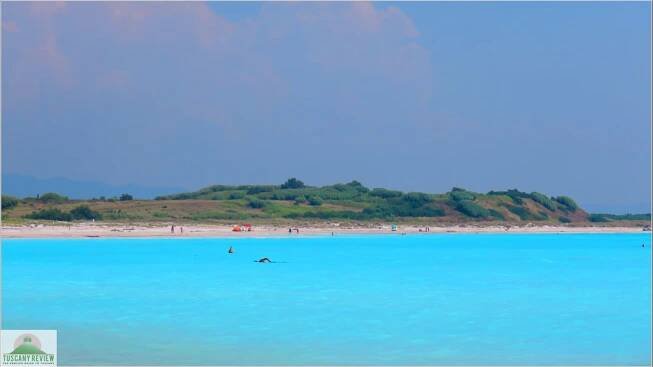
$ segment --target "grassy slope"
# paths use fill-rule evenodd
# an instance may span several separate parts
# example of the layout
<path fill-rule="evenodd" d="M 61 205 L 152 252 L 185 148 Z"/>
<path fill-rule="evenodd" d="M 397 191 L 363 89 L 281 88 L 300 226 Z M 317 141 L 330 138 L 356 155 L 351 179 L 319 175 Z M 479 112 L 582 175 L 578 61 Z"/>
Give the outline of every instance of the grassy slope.
<path fill-rule="evenodd" d="M 514 190 L 487 194 L 474 193 L 459 189 L 443 194 L 402 193 L 388 190 L 369 190 L 356 182 L 320 187 L 282 188 L 278 186 L 212 186 L 195 192 L 172 195 L 152 200 L 117 201 L 113 200 L 65 201 L 58 203 L 46 203 L 33 199 L 20 200 L 17 206 L 3 211 L 4 223 L 16 223 L 28 221 L 24 216 L 41 209 L 55 207 L 67 212 L 79 205 L 87 205 L 102 215 L 102 220 L 114 222 L 208 222 L 228 223 L 247 221 L 258 223 L 284 223 L 296 221 L 349 221 L 382 222 L 393 221 L 423 223 L 451 223 L 484 222 L 559 224 L 563 221 L 573 224 L 588 223 L 588 214 L 580 208 L 574 210 L 560 202 L 544 196 L 538 196 L 539 202 L 534 199 L 535 195 Z M 617 222 L 616 218 L 609 218 L 603 225 Z"/>

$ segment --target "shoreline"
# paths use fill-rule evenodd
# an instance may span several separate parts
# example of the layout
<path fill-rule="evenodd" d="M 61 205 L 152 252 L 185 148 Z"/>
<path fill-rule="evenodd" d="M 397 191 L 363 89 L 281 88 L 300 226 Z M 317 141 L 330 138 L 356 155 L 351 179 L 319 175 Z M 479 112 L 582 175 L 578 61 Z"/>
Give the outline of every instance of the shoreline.
<path fill-rule="evenodd" d="M 426 226 L 408 225 L 399 225 L 396 231 L 392 231 L 390 225 L 369 226 L 337 225 L 318 225 L 292 226 L 292 233 L 288 233 L 289 226 L 273 225 L 267 225 L 253 226 L 252 231 L 234 232 L 231 225 L 195 225 L 177 226 L 172 234 L 170 225 L 128 225 L 89 223 L 69 225 L 45 225 L 1 226 L 1 238 L 131 238 L 150 237 L 173 238 L 235 238 L 242 237 L 249 238 L 317 236 L 342 235 L 422 234 L 438 234 L 511 233 L 515 234 L 590 233 L 651 233 L 643 230 L 641 226 L 570 226 L 536 225 L 531 224 L 519 226 L 503 225 L 489 225 L 485 226 L 463 225 L 431 226 L 430 231 L 426 231 Z M 299 233 L 295 232 L 294 228 L 299 228 Z M 179 232 L 183 227 L 183 233 Z"/>

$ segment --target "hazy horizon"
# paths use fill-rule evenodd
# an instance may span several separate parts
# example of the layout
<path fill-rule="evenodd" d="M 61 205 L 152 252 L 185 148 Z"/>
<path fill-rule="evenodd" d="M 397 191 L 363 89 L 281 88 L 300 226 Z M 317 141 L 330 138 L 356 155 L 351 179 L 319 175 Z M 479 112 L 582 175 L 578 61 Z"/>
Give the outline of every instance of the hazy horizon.
<path fill-rule="evenodd" d="M 278 184 L 293 176 L 315 186 L 358 180 L 369 187 L 382 187 L 406 191 L 445 192 L 455 185 L 479 192 L 514 188 L 554 195 L 569 195 L 591 212 L 650 212 L 650 3 L 143 3 L 2 3 L 2 174 L 48 179 L 56 177 L 119 186 L 199 188 L 213 184 Z"/>

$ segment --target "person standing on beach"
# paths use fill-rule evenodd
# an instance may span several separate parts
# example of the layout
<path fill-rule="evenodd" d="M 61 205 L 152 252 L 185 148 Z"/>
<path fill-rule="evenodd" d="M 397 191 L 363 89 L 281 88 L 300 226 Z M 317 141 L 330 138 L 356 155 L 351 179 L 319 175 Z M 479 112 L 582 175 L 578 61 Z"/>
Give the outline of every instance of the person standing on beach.
<path fill-rule="evenodd" d="M 175 227 L 173 224 L 171 227 L 171 233 L 174 233 Z"/>

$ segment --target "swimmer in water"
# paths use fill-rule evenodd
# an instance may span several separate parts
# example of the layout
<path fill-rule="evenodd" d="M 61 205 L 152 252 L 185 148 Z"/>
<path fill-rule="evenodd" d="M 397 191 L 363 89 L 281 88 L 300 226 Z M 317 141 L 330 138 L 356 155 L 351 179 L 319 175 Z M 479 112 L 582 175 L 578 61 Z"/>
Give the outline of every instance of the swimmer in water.
<path fill-rule="evenodd" d="M 231 245 L 228 251 L 229 254 L 233 254 L 235 251 Z"/>
<path fill-rule="evenodd" d="M 265 257 L 258 260 L 253 261 L 255 262 L 264 263 L 272 263 L 272 262 L 269 258 Z"/>

